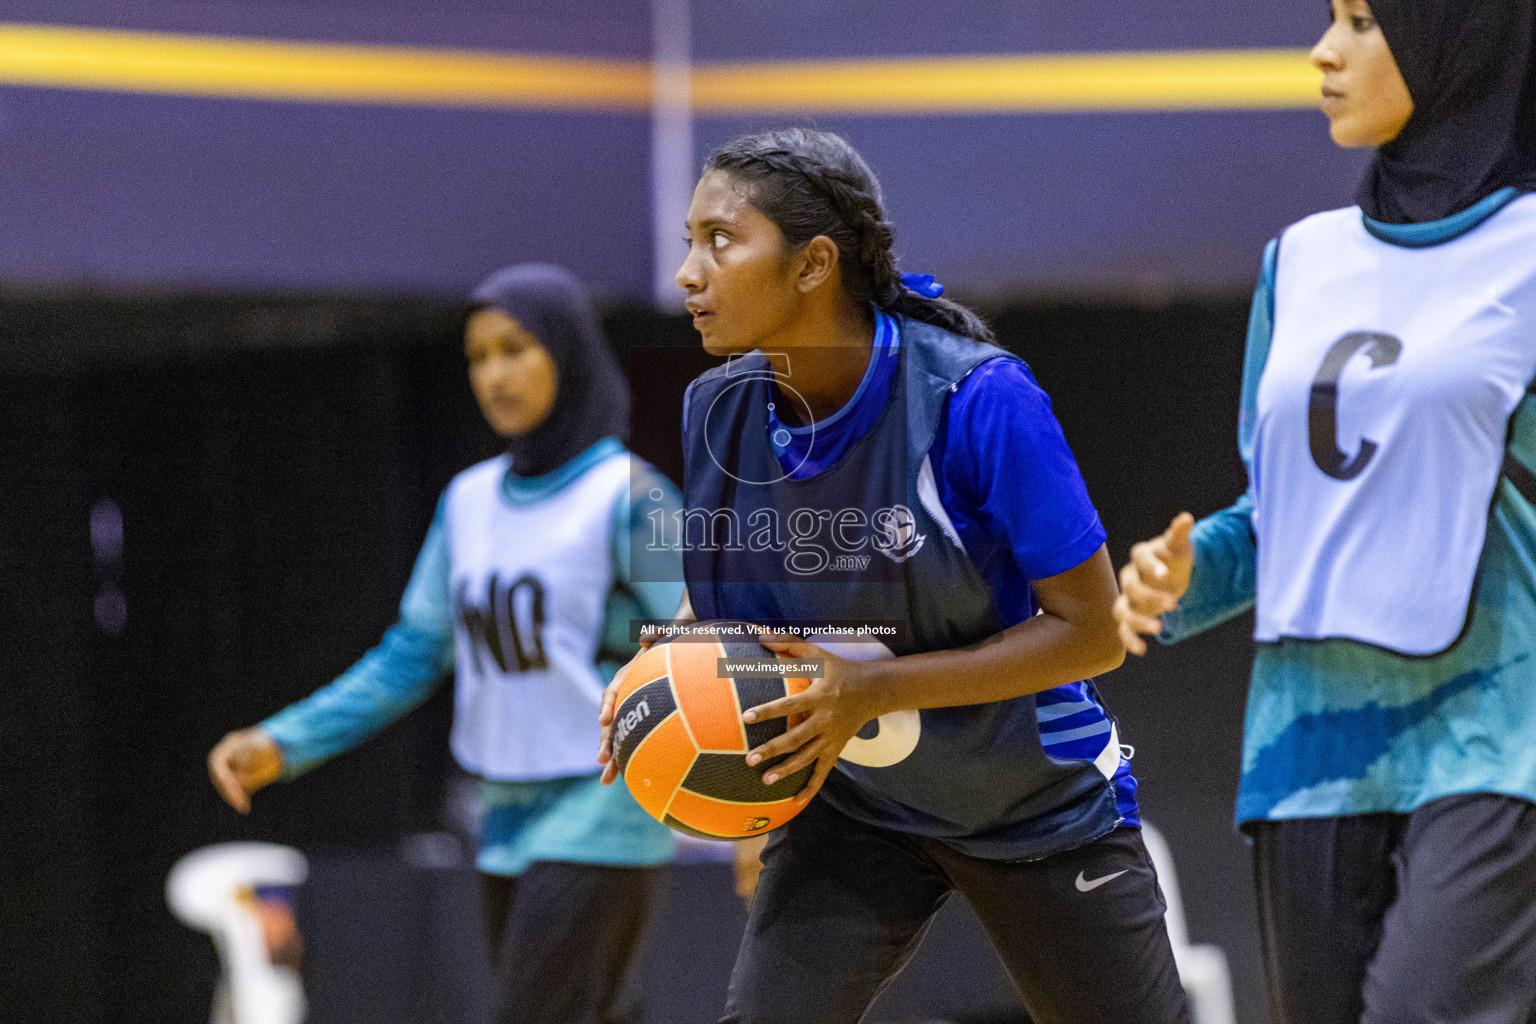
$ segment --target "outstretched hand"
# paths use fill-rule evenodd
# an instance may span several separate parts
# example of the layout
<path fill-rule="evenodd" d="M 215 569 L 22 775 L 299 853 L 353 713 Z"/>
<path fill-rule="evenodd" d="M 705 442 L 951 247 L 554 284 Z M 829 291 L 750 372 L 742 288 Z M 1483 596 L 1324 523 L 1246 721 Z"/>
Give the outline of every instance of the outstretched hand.
<path fill-rule="evenodd" d="M 1175 608 L 1189 586 L 1194 560 L 1190 534 L 1195 519 L 1189 512 L 1179 514 L 1159 537 L 1133 545 L 1131 559 L 1120 571 L 1121 594 L 1112 608 L 1121 639 L 1129 653 L 1145 655 L 1147 648 L 1143 635 L 1157 635 L 1164 629 L 1160 617 Z"/>
<path fill-rule="evenodd" d="M 824 659 L 825 669 L 822 678 L 812 679 L 807 689 L 747 710 L 742 717 L 747 724 L 783 717 L 790 718 L 788 730 L 747 753 L 747 763 L 755 765 L 789 753 L 787 760 L 768 769 L 762 779 L 768 786 L 814 763 L 815 769 L 808 783 L 794 799 L 803 805 L 811 800 L 825 782 L 844 746 L 864 725 L 880 713 L 873 703 L 873 680 L 880 663 L 855 661 L 834 655 L 820 647 L 787 635 L 766 633 L 758 637 L 763 645 L 783 657 Z"/>
<path fill-rule="evenodd" d="M 260 728 L 250 728 L 228 733 L 208 754 L 208 767 L 211 780 L 219 793 L 228 804 L 243 815 L 250 812 L 252 794 L 280 777 L 283 766 L 282 750 L 274 739 Z"/>

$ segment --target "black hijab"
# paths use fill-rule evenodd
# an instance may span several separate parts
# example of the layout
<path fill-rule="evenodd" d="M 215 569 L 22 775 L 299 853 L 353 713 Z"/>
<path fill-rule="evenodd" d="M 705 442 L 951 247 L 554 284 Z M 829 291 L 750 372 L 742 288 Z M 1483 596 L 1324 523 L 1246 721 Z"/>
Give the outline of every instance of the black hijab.
<path fill-rule="evenodd" d="M 496 271 L 472 292 L 470 312 L 487 306 L 505 312 L 539 340 L 551 356 L 557 370 L 557 390 L 554 405 L 545 421 L 526 434 L 506 439 L 515 474 L 525 477 L 540 476 L 561 466 L 607 435 L 628 441 L 629 397 L 625 377 L 604 335 L 589 295 L 573 275 L 557 266 L 524 263 Z"/>
<path fill-rule="evenodd" d="M 1380 148 L 1360 185 L 1356 199 L 1367 217 L 1390 223 L 1418 223 L 1449 217 L 1506 186 L 1536 189 L 1536 62 L 1532 62 L 1536 31 L 1536 0 L 1370 0 L 1370 5 L 1413 99 L 1414 111 L 1398 137 Z"/>

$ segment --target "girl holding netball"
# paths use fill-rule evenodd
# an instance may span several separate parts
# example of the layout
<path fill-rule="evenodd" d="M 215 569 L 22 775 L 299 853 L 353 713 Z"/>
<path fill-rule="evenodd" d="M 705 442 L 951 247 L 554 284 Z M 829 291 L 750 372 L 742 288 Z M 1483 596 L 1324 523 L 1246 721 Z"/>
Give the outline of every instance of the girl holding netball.
<path fill-rule="evenodd" d="M 885 658 L 854 660 L 807 641 L 772 637 L 767 644 L 787 658 L 825 658 L 825 673 L 802 692 L 746 713 L 747 724 L 791 715 L 788 732 L 748 753 L 768 784 L 813 766 L 802 813 L 771 834 L 728 996 L 727 1022 L 854 1023 L 910 955 L 935 911 L 956 890 L 971 901 L 1038 1024 L 1186 1021 L 1188 1012 L 1163 923 L 1164 905 L 1138 827 L 1134 785 L 1113 725 L 1089 677 L 1117 667 L 1124 655 L 1110 610 L 1117 592 L 1101 526 L 1047 399 L 1022 361 L 991 344 L 988 329 L 966 309 L 940 298 L 932 279 L 897 275 L 877 181 L 861 157 L 836 134 L 795 129 L 742 137 L 710 159 L 688 212 L 689 253 L 678 276 L 706 350 L 731 359 L 692 382 L 685 401 L 685 511 L 745 531 L 736 541 L 689 536 L 684 554 L 690 615 L 767 623 L 789 619 L 899 624 Z M 610 696 L 599 755 L 612 779 Z"/>
<path fill-rule="evenodd" d="M 1333 0 L 1333 23 L 1312 53 L 1336 143 L 1378 147 L 1352 206 L 1295 223 L 1266 251 L 1250 324 L 1239 438 L 1251 488 L 1234 506 L 1198 522 L 1182 514 L 1159 539 L 1135 546 L 1116 613 L 1127 646 L 1143 654 L 1147 633 L 1172 643 L 1255 606 L 1258 647 L 1249 697 L 1237 822 L 1252 839 L 1272 1015 L 1278 1024 L 1327 1021 L 1527 1023 L 1536 1005 L 1536 511 L 1536 405 L 1528 396 L 1536 360 L 1536 9 L 1532 0 Z"/>
<path fill-rule="evenodd" d="M 629 416 L 626 386 L 585 291 L 571 275 L 552 266 L 520 265 L 495 273 L 474 292 L 464 334 L 471 386 L 488 423 L 507 441 L 508 452 L 455 476 L 441 501 L 401 605 L 400 619 L 377 647 L 334 682 L 257 726 L 226 736 L 209 755 L 210 774 L 223 797 L 243 814 L 257 788 L 295 776 L 362 742 L 424 701 L 451 667 L 456 675 L 452 752 L 463 767 L 481 778 L 485 812 L 479 854 L 489 946 L 501 976 L 504 1021 L 579 1024 L 622 1020 L 617 996 L 653 898 L 660 866 L 672 858 L 671 832 L 644 813 L 623 789 L 602 788 L 589 758 L 603 686 L 635 650 L 627 637 L 630 618 L 663 616 L 677 605 L 682 586 L 631 578 L 631 536 L 645 537 L 643 509 L 678 505 L 675 487 L 624 448 Z"/>

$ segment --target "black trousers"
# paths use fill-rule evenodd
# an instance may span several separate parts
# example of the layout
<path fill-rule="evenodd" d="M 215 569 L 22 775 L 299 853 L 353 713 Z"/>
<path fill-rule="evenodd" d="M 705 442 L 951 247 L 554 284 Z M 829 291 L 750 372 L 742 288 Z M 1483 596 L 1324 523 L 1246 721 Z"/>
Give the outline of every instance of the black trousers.
<path fill-rule="evenodd" d="M 772 836 L 763 856 L 764 866 L 729 989 L 726 1024 L 854 1024 L 914 952 L 932 916 L 954 891 L 962 892 L 976 910 L 1036 1024 L 1184 1024 L 1190 1016 L 1163 922 L 1165 905 L 1138 829 L 1122 828 L 1090 844 L 1034 862 L 997 862 L 966 856 L 941 842 L 858 824 L 819 799 Z"/>
<path fill-rule="evenodd" d="M 1245 828 L 1254 840 L 1254 865 L 1271 1016 L 1279 1024 L 1536 1024 L 1536 803 L 1496 794 L 1473 794 L 1436 800 L 1409 814 L 1378 814 L 1249 823 Z"/>
<path fill-rule="evenodd" d="M 664 868 L 623 868 L 556 862 L 535 862 L 521 876 L 509 877 L 482 874 L 486 936 L 500 990 L 499 1021 L 503 1024 L 624 1024 L 640 1018 L 633 972 L 652 907 L 657 903 Z"/>

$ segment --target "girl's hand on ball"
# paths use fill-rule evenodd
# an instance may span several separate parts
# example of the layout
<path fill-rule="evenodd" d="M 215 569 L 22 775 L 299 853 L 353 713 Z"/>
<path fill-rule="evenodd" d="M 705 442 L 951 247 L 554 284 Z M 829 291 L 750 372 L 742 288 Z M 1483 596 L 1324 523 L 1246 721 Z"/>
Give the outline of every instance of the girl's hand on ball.
<path fill-rule="evenodd" d="M 661 638 L 660 631 L 646 627 L 641 630 L 638 640 L 640 651 L 622 668 L 616 673 L 604 691 L 599 717 L 601 732 L 597 762 L 604 766 L 601 778 L 602 785 L 610 785 L 617 778 L 618 768 L 613 747 L 613 729 L 618 689 L 634 662 Z M 685 590 L 672 622 L 677 624 L 688 623 L 696 621 L 687 592 Z"/>
<path fill-rule="evenodd" d="M 600 731 L 600 743 L 596 761 L 603 767 L 600 782 L 604 785 L 611 785 L 618 773 L 617 762 L 613 748 L 613 725 L 617 691 L 633 662 L 635 658 L 617 671 L 603 693 L 599 717 Z M 642 643 L 642 654 L 648 645 Z"/>
<path fill-rule="evenodd" d="M 601 731 L 597 762 L 604 767 L 600 780 L 602 785 L 610 785 L 617 777 L 618 769 L 612 742 L 617 691 L 634 662 L 657 641 L 658 634 L 642 631 L 639 640 L 640 650 L 629 662 L 617 671 L 603 693 L 599 719 Z"/>
<path fill-rule="evenodd" d="M 251 806 L 250 795 L 279 778 L 283 767 L 282 750 L 271 736 L 258 727 L 228 733 L 208 754 L 209 775 L 218 792 L 229 805 L 242 814 L 248 813 Z"/>
<path fill-rule="evenodd" d="M 813 644 L 782 635 L 764 634 L 759 638 L 765 647 L 784 657 L 824 659 L 825 669 L 822 678 L 812 680 L 806 690 L 759 706 L 743 713 L 743 721 L 750 723 L 791 716 L 802 717 L 784 733 L 747 753 L 747 762 L 754 765 L 787 753 L 792 756 L 767 771 L 762 778 L 768 786 L 814 763 L 815 771 L 795 799 L 803 805 L 817 794 L 845 745 L 864 725 L 881 713 L 872 701 L 875 674 L 879 671 L 879 663 L 854 661 L 836 656 Z"/>

